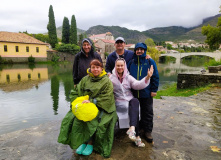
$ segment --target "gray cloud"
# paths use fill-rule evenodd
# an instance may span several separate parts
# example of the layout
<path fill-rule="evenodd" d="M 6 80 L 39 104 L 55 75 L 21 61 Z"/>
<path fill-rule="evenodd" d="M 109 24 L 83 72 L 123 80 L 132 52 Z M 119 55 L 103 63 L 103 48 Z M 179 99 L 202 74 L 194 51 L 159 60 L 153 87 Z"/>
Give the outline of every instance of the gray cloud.
<path fill-rule="evenodd" d="M 0 7 L 0 31 L 12 31 L 10 32 L 27 31 L 30 33 L 42 33 L 47 32 L 48 14 L 50 4 L 53 8 L 57 27 L 61 26 L 63 21 L 64 16 L 68 17 L 70 22 L 73 14 L 75 15 L 77 22 L 77 27 L 86 30 L 90 27 L 97 25 L 116 26 L 127 27 L 125 28 L 141 31 L 157 27 L 177 26 L 190 27 L 198 25 L 202 22 L 203 19 L 215 15 L 219 13 L 220 0 L 184 0 L 180 1 L 176 0 L 157 0 L 159 1 L 149 0 L 136 1 L 134 0 L 129 1 L 123 0 L 115 0 L 109 1 L 97 0 L 93 1 L 87 0 L 78 1 L 78 2 L 71 0 L 46 0 L 48 1 L 40 0 L 36 1 L 32 0 L 23 0 L 21 1 L 13 0 L 2 1 Z"/>

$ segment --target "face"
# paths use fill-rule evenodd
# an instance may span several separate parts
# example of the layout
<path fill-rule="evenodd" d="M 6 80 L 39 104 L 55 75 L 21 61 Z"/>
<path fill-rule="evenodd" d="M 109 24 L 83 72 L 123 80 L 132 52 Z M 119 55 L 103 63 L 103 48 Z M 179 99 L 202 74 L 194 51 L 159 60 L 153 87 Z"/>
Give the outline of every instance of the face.
<path fill-rule="evenodd" d="M 138 56 L 144 54 L 144 49 L 142 48 L 137 48 L 136 51 L 136 55 Z"/>
<path fill-rule="evenodd" d="M 84 43 L 83 41 L 83 46 L 82 46 L 85 53 L 88 54 L 89 53 L 91 49 L 91 45 L 86 41 Z"/>
<path fill-rule="evenodd" d="M 117 42 L 116 41 L 114 45 L 116 49 L 117 50 L 123 50 L 125 46 L 125 43 L 123 41 L 119 40 Z"/>
<path fill-rule="evenodd" d="M 91 65 L 91 70 L 92 74 L 96 77 L 99 75 L 100 75 L 100 74 L 102 71 L 102 67 L 94 65 Z"/>
<path fill-rule="evenodd" d="M 116 63 L 116 70 L 118 74 L 122 74 L 124 72 L 125 64 L 123 60 L 118 60 Z"/>

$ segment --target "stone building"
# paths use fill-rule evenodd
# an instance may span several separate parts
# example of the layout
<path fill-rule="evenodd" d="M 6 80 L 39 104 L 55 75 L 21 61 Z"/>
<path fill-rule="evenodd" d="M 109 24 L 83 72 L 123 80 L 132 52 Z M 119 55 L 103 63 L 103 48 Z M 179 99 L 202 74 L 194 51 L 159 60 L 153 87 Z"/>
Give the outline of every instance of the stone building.
<path fill-rule="evenodd" d="M 104 61 L 105 57 L 105 53 L 104 55 L 105 52 L 109 54 L 115 50 L 114 43 L 115 43 L 114 38 L 111 32 L 107 32 L 107 33 L 95 35 L 90 36 L 89 38 L 94 42 L 96 50 L 101 56 L 101 57 Z"/>

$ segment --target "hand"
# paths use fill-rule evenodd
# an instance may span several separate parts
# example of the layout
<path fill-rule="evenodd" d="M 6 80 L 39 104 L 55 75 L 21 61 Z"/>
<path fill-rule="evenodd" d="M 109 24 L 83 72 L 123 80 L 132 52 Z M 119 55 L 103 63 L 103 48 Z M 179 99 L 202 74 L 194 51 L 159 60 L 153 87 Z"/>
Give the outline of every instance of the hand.
<path fill-rule="evenodd" d="M 153 74 L 154 68 L 153 70 L 153 65 L 151 65 L 150 70 L 148 67 L 147 77 L 146 75 L 146 80 L 149 80 L 150 78 Z"/>
<path fill-rule="evenodd" d="M 85 100 L 81 103 L 83 104 L 86 103 L 90 103 L 90 101 L 89 100 Z"/>
<path fill-rule="evenodd" d="M 108 77 L 110 77 L 111 73 L 107 73 Z"/>
<path fill-rule="evenodd" d="M 151 92 L 151 97 L 153 97 L 157 95 L 157 93 L 155 92 Z"/>
<path fill-rule="evenodd" d="M 147 54 L 146 57 L 146 59 L 151 59 L 150 55 Z"/>

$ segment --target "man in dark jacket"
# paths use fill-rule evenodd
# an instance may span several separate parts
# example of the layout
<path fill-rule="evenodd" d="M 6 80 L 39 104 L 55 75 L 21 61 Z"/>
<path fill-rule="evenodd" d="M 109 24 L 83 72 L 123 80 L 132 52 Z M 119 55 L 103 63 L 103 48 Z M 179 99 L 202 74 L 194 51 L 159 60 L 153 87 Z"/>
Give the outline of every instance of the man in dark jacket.
<path fill-rule="evenodd" d="M 79 83 L 82 78 L 87 75 L 87 69 L 89 68 L 90 64 L 90 62 L 94 59 L 98 59 L 101 63 L 102 61 L 102 60 L 99 54 L 93 50 L 92 43 L 90 39 L 86 38 L 82 40 L 82 47 L 80 52 L 76 54 L 73 66 L 73 77 L 74 83 L 75 85 Z"/>
<path fill-rule="evenodd" d="M 134 97 L 139 99 L 141 111 L 140 129 L 144 129 L 145 136 L 144 134 L 146 141 L 152 143 L 153 139 L 151 133 L 152 133 L 153 125 L 153 97 L 156 96 L 159 84 L 159 76 L 156 64 L 154 60 L 152 59 L 146 59 L 146 54 L 147 48 L 146 44 L 142 43 L 137 43 L 135 46 L 135 52 L 133 58 L 128 64 L 128 69 L 131 75 L 138 80 L 140 80 L 147 75 L 148 69 L 152 65 L 153 65 L 154 71 L 152 77 L 151 77 L 149 86 L 144 89 L 140 90 L 132 90 Z"/>
<path fill-rule="evenodd" d="M 133 51 L 127 50 L 124 49 L 125 45 L 125 41 L 123 37 L 119 37 L 115 39 L 115 43 L 114 45 L 116 49 L 117 50 L 108 55 L 106 63 L 105 69 L 108 75 L 112 74 L 112 70 L 114 69 L 115 65 L 115 63 L 116 59 L 120 57 L 125 59 L 126 63 L 127 63 L 132 59 L 133 55 Z"/>

